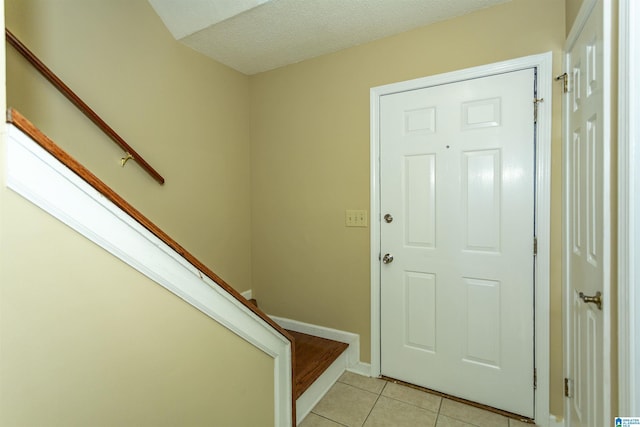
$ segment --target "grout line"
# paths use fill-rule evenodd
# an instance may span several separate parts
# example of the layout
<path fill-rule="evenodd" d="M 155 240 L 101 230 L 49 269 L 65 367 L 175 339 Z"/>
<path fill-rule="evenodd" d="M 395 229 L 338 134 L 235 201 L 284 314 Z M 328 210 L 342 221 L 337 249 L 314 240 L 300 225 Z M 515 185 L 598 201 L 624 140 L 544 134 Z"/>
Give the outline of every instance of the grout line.
<path fill-rule="evenodd" d="M 491 413 L 503 416 L 508 419 L 514 419 L 535 427 L 531 420 L 517 414 L 495 408 L 475 402 L 437 391 L 405 382 L 400 380 L 394 379 L 390 377 L 382 376 L 380 378 L 386 381 L 401 385 L 435 395 L 456 402 Z"/>
<path fill-rule="evenodd" d="M 439 419 L 441 414 L 440 413 L 444 399 L 440 395 L 440 402 L 438 406 L 438 409 L 436 413 L 436 422 L 435 427 L 437 427 Z"/>
<path fill-rule="evenodd" d="M 380 392 L 373 391 L 357 386 L 347 382 L 341 381 L 340 378 L 335 382 L 339 382 L 342 384 L 347 385 L 366 392 L 374 394 L 380 395 L 383 393 L 382 392 L 386 386 L 386 382 L 382 389 L 381 388 Z"/>
<path fill-rule="evenodd" d="M 442 416 L 454 421 L 462 423 L 470 427 L 482 427 L 478 425 L 473 423 L 472 423 L 467 420 L 460 419 L 455 417 L 456 416 L 442 414 Z M 436 420 L 436 425 L 439 418 L 440 418 L 440 414 L 439 414 Z M 509 427 L 509 422 L 507 422 L 507 426 L 505 427 Z"/>
<path fill-rule="evenodd" d="M 384 390 L 387 386 L 389 382 L 385 382 L 385 383 L 381 390 L 380 391 L 379 395 L 382 395 L 384 391 Z"/>
<path fill-rule="evenodd" d="M 344 427 L 348 427 L 348 426 L 337 421 L 312 411 L 309 413 L 330 421 L 334 423 Z"/>
<path fill-rule="evenodd" d="M 379 393 L 362 388 L 338 379 L 341 384 L 366 393 L 377 394 L 375 401 L 364 420 L 363 425 L 367 422 L 389 383 L 397 384 L 398 385 L 423 392 L 440 397 L 440 401 L 435 412 L 427 408 L 422 407 L 410 402 L 397 398 L 385 396 L 390 399 L 431 413 L 436 415 L 435 421 L 436 426 L 441 417 L 450 418 L 457 421 L 462 422 L 471 427 L 478 427 L 478 425 L 463 419 L 459 419 L 454 415 L 449 415 L 441 414 L 444 403 L 444 399 L 449 399 L 455 402 L 466 404 L 469 403 L 461 399 L 452 398 L 444 393 L 434 392 L 425 388 L 411 385 L 403 382 L 386 377 L 380 378 L 385 382 Z M 507 427 L 511 427 L 513 418 L 506 417 L 502 414 L 488 410 L 486 408 L 473 405 L 468 405 L 473 408 L 481 410 L 490 414 L 501 415 L 507 420 Z M 323 416 L 312 411 L 314 414 L 343 426 L 343 424 L 330 418 Z"/>
<path fill-rule="evenodd" d="M 382 396 L 384 397 L 391 400 L 402 403 L 402 404 L 410 406 L 420 410 L 429 412 L 438 416 L 438 412 L 435 412 L 431 410 L 407 401 L 402 399 L 389 396 Z"/>
<path fill-rule="evenodd" d="M 371 409 L 365 418 L 365 419 L 362 425 L 364 426 L 369 418 L 373 410 L 376 406 L 379 400 L 382 395 L 383 394 L 379 394 L 377 397 L 375 402 Z"/>
<path fill-rule="evenodd" d="M 359 387 L 352 385 L 353 384 L 343 383 L 341 381 L 341 384 L 348 386 L 360 391 L 363 391 L 370 394 L 379 395 L 378 393 L 363 389 Z"/>
<path fill-rule="evenodd" d="M 436 411 L 431 410 L 431 409 L 420 406 L 419 405 L 400 398 L 392 397 L 393 396 L 384 395 L 385 398 L 408 405 L 421 410 L 427 411 L 431 413 L 436 414 L 436 417 L 439 413 L 439 409 L 442 402 L 442 397 Z M 382 391 L 379 396 L 383 396 Z M 385 387 L 386 389 L 386 384 Z"/>

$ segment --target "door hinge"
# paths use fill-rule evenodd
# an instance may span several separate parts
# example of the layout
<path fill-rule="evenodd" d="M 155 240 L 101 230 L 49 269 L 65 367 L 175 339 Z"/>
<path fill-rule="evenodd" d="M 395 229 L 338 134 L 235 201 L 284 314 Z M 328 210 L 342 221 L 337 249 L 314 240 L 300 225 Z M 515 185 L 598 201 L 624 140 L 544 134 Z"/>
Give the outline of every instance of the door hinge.
<path fill-rule="evenodd" d="M 557 81 L 562 81 L 563 87 L 563 93 L 568 93 L 569 91 L 569 77 L 568 73 L 565 72 L 554 79 Z"/>
<path fill-rule="evenodd" d="M 534 98 L 534 123 L 537 123 L 538 115 L 538 107 L 539 103 L 543 102 L 545 100 L 542 98 Z"/>
<path fill-rule="evenodd" d="M 533 381 L 533 387 L 535 391 L 537 388 L 537 368 L 534 368 Z"/>
<path fill-rule="evenodd" d="M 573 397 L 573 389 L 572 391 L 573 385 L 573 381 L 567 378 L 564 378 L 564 395 L 569 398 Z"/>
<path fill-rule="evenodd" d="M 537 237 L 534 236 L 533 247 L 533 252 L 534 256 L 536 256 L 538 251 L 538 244 Z"/>

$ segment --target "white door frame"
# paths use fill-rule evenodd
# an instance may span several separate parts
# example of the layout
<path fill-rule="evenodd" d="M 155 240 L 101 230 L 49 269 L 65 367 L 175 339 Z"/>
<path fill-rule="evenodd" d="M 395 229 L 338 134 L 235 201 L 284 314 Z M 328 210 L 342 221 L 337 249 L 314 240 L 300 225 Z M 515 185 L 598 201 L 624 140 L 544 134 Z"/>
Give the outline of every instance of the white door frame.
<path fill-rule="evenodd" d="M 433 86 L 530 68 L 537 68 L 538 81 L 537 85 L 538 97 L 545 100 L 539 104 L 536 152 L 536 232 L 538 243 L 538 250 L 535 269 L 536 282 L 535 287 L 535 363 L 537 371 L 537 387 L 535 391 L 535 421 L 539 426 L 546 427 L 549 422 L 549 319 L 550 236 L 551 119 L 552 103 L 552 52 L 543 53 L 506 61 L 372 88 L 370 92 L 371 142 L 370 152 L 371 178 L 370 184 L 371 194 L 371 373 L 373 377 L 381 375 L 380 320 L 380 292 L 381 288 L 379 259 L 381 247 L 380 228 L 381 217 L 380 204 L 380 113 L 379 108 L 381 96 L 398 92 Z"/>
<path fill-rule="evenodd" d="M 636 265 L 640 249 L 640 197 L 636 196 L 639 189 L 640 173 L 640 126 L 631 118 L 637 118 L 640 114 L 640 84 L 631 76 L 637 76 L 640 71 L 640 59 L 637 54 L 640 44 L 640 6 L 636 0 L 621 0 L 619 6 L 619 83 L 618 184 L 619 188 L 618 219 L 618 323 L 619 339 L 618 343 L 619 361 L 619 412 L 613 416 L 635 416 L 640 414 L 640 341 L 637 337 L 640 332 L 640 316 L 636 313 L 640 305 L 640 268 Z"/>

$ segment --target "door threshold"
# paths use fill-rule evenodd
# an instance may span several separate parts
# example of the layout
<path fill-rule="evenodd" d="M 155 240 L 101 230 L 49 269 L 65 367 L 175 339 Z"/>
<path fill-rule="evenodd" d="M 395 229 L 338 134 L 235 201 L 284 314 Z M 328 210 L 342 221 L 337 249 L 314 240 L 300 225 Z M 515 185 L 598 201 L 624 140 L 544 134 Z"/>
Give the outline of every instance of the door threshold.
<path fill-rule="evenodd" d="M 511 419 L 517 420 L 524 423 L 535 425 L 535 421 L 533 419 L 482 404 L 454 396 L 434 390 L 409 383 L 382 375 L 379 377 L 386 381 L 397 384 L 425 392 L 474 407 L 504 416 Z"/>

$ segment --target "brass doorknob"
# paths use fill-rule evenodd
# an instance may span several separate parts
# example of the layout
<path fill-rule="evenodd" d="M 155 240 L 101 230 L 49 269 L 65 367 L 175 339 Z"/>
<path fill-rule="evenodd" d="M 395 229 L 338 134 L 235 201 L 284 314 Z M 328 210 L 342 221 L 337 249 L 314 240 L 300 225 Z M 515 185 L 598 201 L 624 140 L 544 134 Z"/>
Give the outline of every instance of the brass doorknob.
<path fill-rule="evenodd" d="M 599 310 L 602 310 L 602 294 L 599 290 L 598 292 L 596 292 L 595 296 L 588 296 L 581 292 L 579 294 L 580 300 L 581 298 L 584 303 L 592 303 L 596 305 Z"/>
<path fill-rule="evenodd" d="M 382 261 L 384 264 L 388 264 L 392 262 L 393 262 L 394 256 L 388 253 L 383 256 Z"/>

